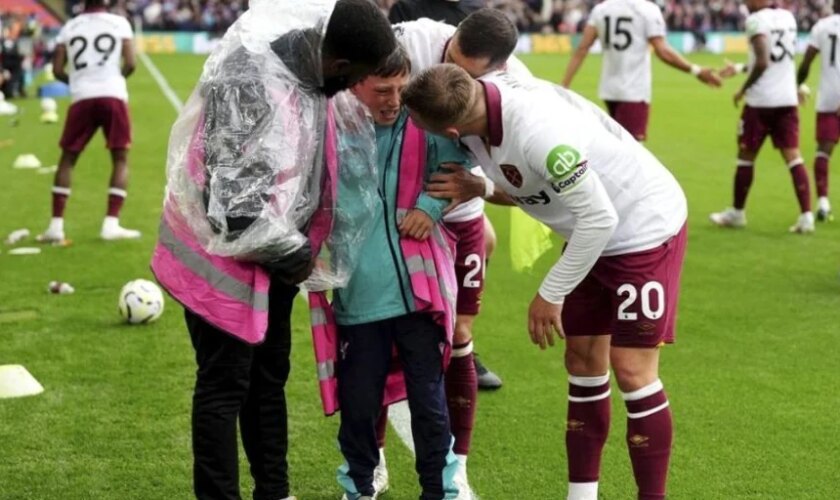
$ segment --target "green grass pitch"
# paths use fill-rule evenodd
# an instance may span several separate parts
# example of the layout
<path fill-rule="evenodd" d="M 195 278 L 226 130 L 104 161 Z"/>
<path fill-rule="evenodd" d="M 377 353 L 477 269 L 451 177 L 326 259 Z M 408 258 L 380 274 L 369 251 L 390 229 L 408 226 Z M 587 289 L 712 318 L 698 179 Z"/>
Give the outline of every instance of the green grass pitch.
<path fill-rule="evenodd" d="M 737 111 L 730 100 L 741 80 L 716 91 L 701 87 L 690 77 L 656 64 L 654 102 L 648 147 L 675 173 L 689 197 L 690 241 L 682 289 L 678 343 L 664 350 L 661 373 L 672 402 L 676 432 L 669 487 L 672 499 L 837 499 L 837 466 L 840 461 L 837 370 L 840 365 L 840 223 L 819 226 L 813 237 L 787 234 L 797 212 L 786 166 L 769 145 L 758 159 L 755 185 L 749 201 L 749 228 L 739 231 L 720 230 L 707 223 L 708 213 L 731 204 L 731 181 L 735 166 Z M 170 300 L 162 320 L 146 327 L 122 326 L 116 310 L 117 292 L 127 280 L 149 276 L 148 262 L 155 239 L 163 192 L 166 143 L 175 112 L 142 66 L 129 82 L 135 134 L 129 195 L 122 219 L 126 226 L 143 230 L 142 240 L 110 243 L 98 240 L 110 168 L 101 138 L 96 139 L 77 166 L 65 220 L 71 248 L 46 247 L 40 256 L 10 257 L 8 245 L 0 248 L 0 364 L 24 364 L 47 389 L 41 396 L 0 401 L 0 499 L 186 499 L 191 497 L 190 404 L 195 362 L 178 305 Z M 501 242 L 489 269 L 483 311 L 476 326 L 476 345 L 485 363 L 504 377 L 505 387 L 495 394 L 481 394 L 469 471 L 473 487 L 484 499 L 565 499 L 565 459 L 564 442 L 566 383 L 561 346 L 542 353 L 530 343 L 525 329 L 527 307 L 542 277 L 559 252 L 559 243 L 531 274 L 516 274 L 509 269 L 507 212 L 490 208 Z M 293 493 L 303 500 L 339 498 L 334 472 L 340 460 L 335 441 L 338 419 L 321 417 L 306 311 L 301 302 L 294 312 L 293 372 L 288 385 Z M 60 126 L 38 124 L 38 102 L 30 99 L 18 127 L 0 118 L 0 147 L 0 234 L 25 226 L 38 233 L 48 223 L 51 176 L 10 168 L 15 155 L 35 152 L 47 166 L 57 162 Z M 624 440 L 624 407 L 614 396 L 613 423 L 603 462 L 601 494 L 604 499 L 634 499 L 634 488 Z M 416 498 L 419 490 L 409 452 L 390 431 L 388 452 L 393 500 Z M 201 69 L 202 57 L 157 55 L 153 59 L 179 95 L 186 100 Z M 553 55 L 524 58 L 538 76 L 558 80 L 567 60 Z M 814 149 L 814 102 L 802 109 L 802 147 L 810 171 Z M 594 99 L 600 61 L 593 57 L 580 73 L 574 88 Z M 45 291 L 50 280 L 68 281 L 76 287 L 75 295 L 53 296 Z M 250 481 L 242 455 L 243 496 L 250 497 Z M 692 58 L 706 64 L 721 64 L 723 57 L 699 56 Z"/>

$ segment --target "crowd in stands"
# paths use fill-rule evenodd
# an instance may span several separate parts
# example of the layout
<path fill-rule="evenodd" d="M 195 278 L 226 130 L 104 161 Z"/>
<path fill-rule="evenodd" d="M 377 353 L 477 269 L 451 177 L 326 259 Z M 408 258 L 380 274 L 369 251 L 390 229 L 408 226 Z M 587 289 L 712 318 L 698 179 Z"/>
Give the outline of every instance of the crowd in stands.
<path fill-rule="evenodd" d="M 26 87 L 34 69 L 39 68 L 45 64 L 51 51 L 47 43 L 42 37 L 43 29 L 34 14 L 21 12 L 6 12 L 0 14 L 0 92 L 10 99 L 26 96 Z"/>
<path fill-rule="evenodd" d="M 144 30 L 151 31 L 208 31 L 214 33 L 223 33 L 238 17 L 247 7 L 247 0 L 112 0 L 112 6 L 111 11 L 125 16 L 135 22 L 140 22 Z M 83 8 L 83 0 L 73 0 L 68 3 L 71 14 L 75 14 Z"/>
<path fill-rule="evenodd" d="M 522 32 L 545 32 L 574 33 L 582 31 L 590 10 L 600 0 L 487 0 L 488 5 L 505 11 Z M 673 31 L 703 32 L 710 31 L 742 31 L 746 14 L 742 2 L 735 0 L 652 0 L 662 8 L 669 28 Z M 831 12 L 831 0 L 783 0 L 778 3 L 795 13 L 802 31 L 808 31 L 822 17 Z M 379 4 L 386 12 L 397 0 L 378 0 Z"/>
<path fill-rule="evenodd" d="M 247 0 L 113 0 L 115 10 L 133 19 L 140 21 L 145 30 L 176 30 L 224 32 L 247 7 Z M 486 0 L 487 5 L 505 11 L 523 32 L 574 33 L 582 31 L 590 10 L 600 0 Z M 743 2 L 736 0 L 652 0 L 662 8 L 670 30 L 700 33 L 711 31 L 742 31 L 745 17 Z M 831 11 L 831 0 L 780 0 L 780 4 L 794 12 L 803 31 L 807 31 L 822 17 Z M 386 13 L 397 0 L 375 0 Z M 81 0 L 75 0 L 76 9 L 80 8 Z"/>

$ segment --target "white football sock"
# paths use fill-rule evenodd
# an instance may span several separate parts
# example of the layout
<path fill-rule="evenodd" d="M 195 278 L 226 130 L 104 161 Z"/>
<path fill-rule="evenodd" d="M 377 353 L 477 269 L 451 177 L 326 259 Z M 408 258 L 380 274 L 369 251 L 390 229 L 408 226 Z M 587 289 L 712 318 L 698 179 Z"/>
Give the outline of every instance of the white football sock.
<path fill-rule="evenodd" d="M 569 483 L 568 494 L 567 500 L 597 500 L 598 496 L 598 482 L 589 482 L 587 483 Z"/>
<path fill-rule="evenodd" d="M 47 232 L 55 234 L 56 233 L 64 233 L 64 219 L 61 217 L 53 217 L 50 221 Z"/>
<path fill-rule="evenodd" d="M 830 203 L 828 198 L 826 197 L 819 197 L 818 202 L 818 208 L 821 210 L 826 211 L 830 211 Z"/>

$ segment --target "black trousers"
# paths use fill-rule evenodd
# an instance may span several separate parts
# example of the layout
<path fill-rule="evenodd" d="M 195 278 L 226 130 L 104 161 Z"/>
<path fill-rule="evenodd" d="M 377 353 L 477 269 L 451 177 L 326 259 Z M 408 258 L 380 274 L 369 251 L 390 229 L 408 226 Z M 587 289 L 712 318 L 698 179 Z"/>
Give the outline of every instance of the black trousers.
<path fill-rule="evenodd" d="M 449 454 L 452 441 L 450 431 L 442 365 L 442 344 L 446 335 L 442 327 L 435 323 L 430 315 L 416 313 L 376 322 L 349 326 L 338 326 L 341 352 L 337 370 L 341 422 L 339 432 L 339 445 L 348 466 L 347 475 L 360 494 L 373 495 L 373 471 L 379 461 L 379 455 L 375 426 L 381 410 L 386 379 L 392 357 L 392 346 L 396 346 L 400 362 L 404 372 L 416 455 L 416 469 L 422 488 L 422 500 L 440 500 L 451 485 L 444 484 Z"/>
<path fill-rule="evenodd" d="M 238 464 L 237 419 L 255 485 L 253 500 L 278 500 L 289 496 L 287 453 L 288 446 L 287 411 L 284 389 L 290 370 L 291 332 L 290 325 L 292 305 L 298 289 L 273 279 L 269 292 L 269 321 L 265 341 L 259 345 L 250 345 L 212 326 L 190 311 L 185 311 L 186 322 L 196 354 L 197 372 L 192 414 L 192 434 L 194 461 L 194 487 L 196 497 L 201 500 L 240 500 Z"/>

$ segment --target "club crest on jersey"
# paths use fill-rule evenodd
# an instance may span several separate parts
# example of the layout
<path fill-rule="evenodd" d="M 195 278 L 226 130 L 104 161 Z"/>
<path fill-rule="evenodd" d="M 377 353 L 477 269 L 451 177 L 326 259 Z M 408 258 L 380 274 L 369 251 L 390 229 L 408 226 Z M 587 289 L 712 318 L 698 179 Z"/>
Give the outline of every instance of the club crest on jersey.
<path fill-rule="evenodd" d="M 508 182 L 512 185 L 517 188 L 521 188 L 523 183 L 523 178 L 521 173 L 516 166 L 508 164 L 502 164 L 500 168 L 504 176 Z"/>
<path fill-rule="evenodd" d="M 546 163 L 549 174 L 554 178 L 560 180 L 564 179 L 576 167 L 581 163 L 581 154 L 575 149 L 566 145 L 558 145 L 549 152 Z"/>

